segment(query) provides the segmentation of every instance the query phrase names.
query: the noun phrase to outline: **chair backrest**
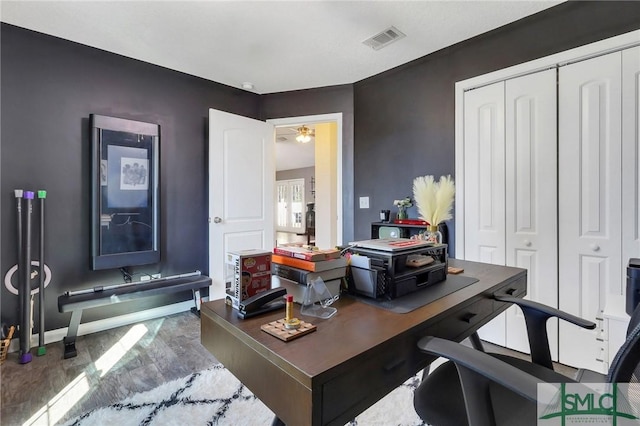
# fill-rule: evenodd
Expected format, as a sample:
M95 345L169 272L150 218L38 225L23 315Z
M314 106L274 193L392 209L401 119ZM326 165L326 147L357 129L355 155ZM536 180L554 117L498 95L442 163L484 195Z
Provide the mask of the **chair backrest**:
M621 347L612 361L607 379L608 383L640 383L640 305L637 305L632 315L627 332L627 338L625 342Z
M627 335L628 337L634 328L639 324L640 324L640 304L638 304L635 309L632 313L628 327L627 331Z

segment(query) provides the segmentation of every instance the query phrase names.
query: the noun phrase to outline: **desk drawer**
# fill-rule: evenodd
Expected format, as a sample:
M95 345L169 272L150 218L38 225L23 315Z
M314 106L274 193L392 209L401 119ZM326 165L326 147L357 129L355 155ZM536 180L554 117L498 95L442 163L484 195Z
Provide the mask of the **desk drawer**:
M337 419L342 413L360 406L368 407L430 363L433 358L417 349L417 341L428 334L453 340L460 340L478 328L481 323L491 316L494 308L493 299L487 298L480 299L464 308L456 310L437 322L415 329L409 334L382 345L367 356L354 359L352 366L343 373L325 383L322 387L322 424L343 424L350 419Z
M496 301L492 296L485 296L477 299L470 304L450 313L444 318L435 324L431 325L427 325L424 329L421 337L430 335L456 341L460 341L469 336L479 328L507 307L505 303ZM520 297L526 294L526 277L510 283L493 292L493 295L510 295L516 297Z
M430 335L457 341L462 341L506 307L503 303L495 301L492 295L477 297L473 302L460 308L449 311L439 320L414 329L410 333L381 345L367 355L356 358L342 373L322 385L322 424L343 424L350 419L338 419L338 416L351 409L369 406L388 393L431 362L434 358L417 350L417 343L422 337ZM526 292L526 277L498 288L493 294L510 294L518 297Z
M322 403L323 407L322 424L345 424L350 419L342 419L336 423L337 418L346 411L359 407L368 407L401 384L419 370L417 363L418 357L409 354L418 353L415 339L404 338L393 343L388 342L376 349L375 353L355 359L352 367L345 372L325 383L322 388ZM426 358L418 354L420 359Z
M527 288L526 285L527 282L526 277L520 279L512 282L502 287L493 293L494 295L499 296L525 297Z
M459 341L463 339L474 332L490 318L494 309L494 300L488 297L487 298L479 299L473 303L467 306L457 310L438 322L422 330L421 337L430 335L450 340Z

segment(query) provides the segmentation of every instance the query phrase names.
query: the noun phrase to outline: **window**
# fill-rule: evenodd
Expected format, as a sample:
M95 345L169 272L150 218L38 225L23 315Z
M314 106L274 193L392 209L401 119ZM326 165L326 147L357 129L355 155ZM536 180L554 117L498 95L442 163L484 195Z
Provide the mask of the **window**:
M293 180L276 181L277 195L277 218L276 229L279 231L300 233L304 231L305 227L305 212L304 208L305 204L305 186L304 179L291 179Z

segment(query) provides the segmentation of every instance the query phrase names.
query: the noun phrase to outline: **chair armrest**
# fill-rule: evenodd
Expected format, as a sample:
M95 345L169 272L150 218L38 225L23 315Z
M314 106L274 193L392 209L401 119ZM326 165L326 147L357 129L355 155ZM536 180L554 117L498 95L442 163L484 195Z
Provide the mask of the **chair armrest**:
M430 336L418 340L417 347L424 352L449 359L455 366L459 377L464 405L470 425L495 425L497 421L494 402L504 401L504 394L491 387L492 383L498 384L529 402L528 410L517 412L516 417L523 416L517 424L538 424L534 406L542 401L552 401L557 400L559 390L556 383L571 383L575 386L582 386L573 380L552 371L538 377L504 361L488 354L455 342ZM498 409L516 406L519 411L528 404L521 404L513 398L507 398L506 405ZM438 379L456 380L447 376L439 376ZM529 418L531 406L533 405L533 418ZM510 415L511 425L514 418ZM549 385L538 386L545 383ZM553 377L558 376L558 381Z
M521 396L533 402L537 401L537 385L541 380L536 377L525 372L490 355L455 342L431 336L427 336L418 341L417 346L422 351L449 359L459 367L467 368L492 382L498 383ZM466 398L468 393L474 389L465 389L463 384L463 392Z
M549 318L555 317L587 329L595 329L596 324L592 322L538 302L510 296L494 295L494 299L501 302L517 304L520 307L524 315L526 324L532 360L535 363L553 370L550 352L547 332L546 327L546 323Z
M508 296L494 295L495 299L502 302L506 302L515 304L521 307L525 315L532 310L540 315L546 316L544 318L556 317L586 329L595 329L597 325L591 321L576 316L541 303L516 297Z

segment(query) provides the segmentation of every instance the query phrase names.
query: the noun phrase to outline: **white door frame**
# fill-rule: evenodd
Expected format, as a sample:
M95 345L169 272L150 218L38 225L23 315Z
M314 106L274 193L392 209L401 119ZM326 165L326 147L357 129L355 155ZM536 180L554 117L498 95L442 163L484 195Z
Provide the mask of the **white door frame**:
M329 114L324 114L273 119L265 120L277 127L301 125L302 124L309 124L335 122L337 126L337 190L336 194L337 218L337 231L336 240L338 245L342 245L343 227L343 213L342 184L343 166L342 162L343 150L343 122L343 113L331 113Z

